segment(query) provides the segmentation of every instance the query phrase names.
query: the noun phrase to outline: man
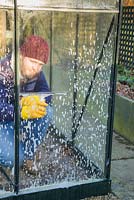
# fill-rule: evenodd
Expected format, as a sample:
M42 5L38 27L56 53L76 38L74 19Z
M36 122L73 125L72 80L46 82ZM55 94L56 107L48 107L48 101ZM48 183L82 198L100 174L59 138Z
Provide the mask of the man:
M47 63L49 51L48 43L41 37L32 35L26 39L20 49L20 93L28 93L29 95L21 98L20 101L20 114L21 118L20 123L20 143L19 148L20 166L24 165L29 171L35 170L34 165L34 160L37 149L43 140L44 137L50 122L52 119L52 109L50 105L51 100L51 96L47 97L43 102L38 95L31 95L30 96L30 92L50 92L49 88L42 69L43 65ZM13 167L14 163L14 76L13 71L11 67L11 56L7 56L6 58L1 61L0 66L0 165L6 166Z

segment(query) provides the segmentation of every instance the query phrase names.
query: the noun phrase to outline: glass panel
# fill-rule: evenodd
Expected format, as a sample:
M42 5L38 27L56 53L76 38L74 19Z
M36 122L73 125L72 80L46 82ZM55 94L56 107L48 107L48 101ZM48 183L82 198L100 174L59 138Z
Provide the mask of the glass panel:
M92 161L104 171L105 149L107 129L108 109L108 104L109 98L111 69L113 56L114 42L114 26L112 26L113 14L87 13L76 14L72 13L53 13L53 64L54 62L53 71L52 88L57 91L58 89L67 93L63 96L53 96L54 121L60 131L70 140L75 136L75 144L88 160L94 160ZM92 80L95 72L95 68L99 68L90 94L87 103L86 108L83 112L81 107L83 106ZM102 48L110 27L112 27L108 43L105 47L105 50L100 64L98 66L97 63L101 54ZM59 23L59 20L64 21L64 23ZM82 110L82 118L80 118Z
M108 126L107 128L108 112L108 106L109 100L111 68L113 63L113 55L115 32L115 28L112 24L113 18L113 14L106 14L102 13L100 14L96 14L89 17L91 22L89 22L83 18L86 23L84 27L81 19L81 32L85 31L86 27L90 27L88 36L89 36L88 40L83 41L83 47L82 62L80 65L80 69L77 76L78 92L77 105L78 114L81 110L81 106L87 96L87 93L95 72L95 68L99 68L98 69L88 100L79 128L77 130L77 134L75 140L77 146L84 154L89 160L92 160L95 165L104 170L105 158L105 153L106 137ZM102 48L108 34L108 31L111 26L111 31L108 42L104 49L102 58L100 63L97 65L99 58L101 54ZM87 62L87 58L88 58L90 62ZM81 37L79 41L82 41ZM79 120L77 116L78 122ZM90 25L87 24L90 23Z
M114 13L88 12L78 13L74 12L42 11L24 10L18 9L18 15L20 58L19 66L21 71L20 82L21 109L20 144L21 151L20 164L20 189L57 184L70 184L74 183L78 185L78 181L86 181L91 182L104 177L105 150L107 129L108 109L108 105L110 86L110 81L112 60L113 56L115 31L112 25ZM88 88L91 83L96 67L98 69L93 86L82 116L79 122L80 112L86 97ZM37 118L36 108L41 100L48 114L40 114L41 117ZM38 60L40 64L44 63L42 72L44 72L48 86L43 82L40 76L32 76L36 70L40 75L40 69ZM99 60L104 42L107 37L108 31L111 25L111 31L99 65ZM52 99L46 99L48 106L44 105L44 101L45 95L50 95ZM49 57L47 62L48 50L49 45ZM42 52L45 52L45 57L42 57ZM43 37L45 41L40 38L37 37ZM42 46L43 51L39 51ZM30 65L32 70L29 72ZM27 62L28 66L23 64ZM39 41L40 45L36 46Z
M58 8L77 8L94 9L113 9L117 8L118 4L118 0L86 0L57 0L59 1L51 0L32 0L28 1L18 0L18 6L31 7L34 9L34 8L38 7L42 8L40 7Z
M50 53L50 33L51 13L47 12L25 11L19 10L18 14L19 36L19 43L20 51L19 58L20 82L20 103L22 108L20 115L21 115L20 132L20 189L23 189L27 187L35 186L44 185L45 177L43 179L39 177L44 173L44 166L48 164L46 160L44 165L43 163L47 155L45 149L43 140L47 133L49 124L52 119L52 108L50 104L51 99L50 92L50 58L47 57ZM45 103L44 95L48 96ZM39 167L39 173L37 172Z
M7 191L13 191L13 182L14 174L13 170L14 164L14 119L13 115L14 99L14 69L12 51L13 53L13 33L14 35L13 28L13 24L14 20L13 15L13 10L8 10L0 7L0 61L0 195L6 192Z

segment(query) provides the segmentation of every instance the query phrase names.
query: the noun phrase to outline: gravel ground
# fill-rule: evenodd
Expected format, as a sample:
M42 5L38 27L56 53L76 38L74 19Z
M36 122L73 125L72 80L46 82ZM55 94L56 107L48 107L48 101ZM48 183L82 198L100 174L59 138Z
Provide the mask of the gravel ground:
M83 180L87 180L90 178L97 178L100 174L100 172L96 173L96 170L94 166L93 167L91 162L90 164L91 166L87 168L82 167L82 163L81 161L82 157L80 156L69 146L61 138L60 140L50 134L48 134L48 135L43 143L40 147L39 150L41 159L40 162L36 162L36 167L40 169L38 173L34 174L30 174L27 170L20 169L20 189L24 189L26 188L52 184L57 183L74 180L79 181ZM13 186L9 184L9 180L8 182L5 177L1 173L0 175L0 189L6 191L13 191ZM93 197L85 199L83 200L114 200L118 199L115 195L111 194L108 194L110 195L99 197ZM13 181L13 177L12 172L10 169L6 169L6 172ZM90 171L91 167L93 169Z
M24 189L26 188L52 184L57 183L72 181L74 180L77 181L87 180L90 178L97 178L101 172L96 170L95 166L90 163L89 166L84 167L83 162L84 159L80 153L73 149L72 146L68 145L67 144L63 139L55 137L51 134L48 134L43 143L39 148L40 157L39 161L34 162L36 168L40 170L36 173L32 174L27 171L27 169L20 169L20 189ZM3 190L9 191L13 191L13 187L9 184L9 182L5 176L0 172L0 189ZM6 168L6 172L9 176L12 181L13 181L13 174L11 170Z

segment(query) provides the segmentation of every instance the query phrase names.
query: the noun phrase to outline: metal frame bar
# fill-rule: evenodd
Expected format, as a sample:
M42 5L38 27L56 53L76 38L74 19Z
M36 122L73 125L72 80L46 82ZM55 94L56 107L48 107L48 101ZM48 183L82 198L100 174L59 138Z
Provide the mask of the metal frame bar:
M53 68L52 62L53 50L53 14L52 12L51 12L50 16L51 14L50 19L50 73L49 77L50 87L51 92L52 90L52 84L53 72L52 68Z
M17 4L16 0L14 0L14 30L14 50L15 72L15 89L14 87L15 93L15 134L14 132L15 136L15 158L14 175L14 180L15 186L14 191L17 195L18 194L19 188L19 127L20 123L19 108L19 84L18 69L19 71L18 66L18 47L17 30Z
M106 178L109 179L110 177L111 160L112 148L112 141L113 131L114 113L115 96L116 90L116 84L117 70L116 66L117 62L118 48L119 40L120 22L120 18L122 5L121 2L123 0L120 0L119 3L119 11L117 23L116 34L115 48L114 57L114 62L112 66L111 67L110 87L110 94L108 108L108 112L107 131L106 139L105 162L104 173Z
M4 200L28 200L40 200L44 199L51 200L63 200L64 197L64 200L78 200L93 196L97 196L106 195L110 192L111 192L111 182L112 181L104 179L106 180L102 180L90 183L86 183L79 185L66 186L58 185L60 186L55 188L51 188L48 190L43 190L45 191L34 189L34 192L29 192L25 193L21 192L20 194L14 195L14 194L1 198Z

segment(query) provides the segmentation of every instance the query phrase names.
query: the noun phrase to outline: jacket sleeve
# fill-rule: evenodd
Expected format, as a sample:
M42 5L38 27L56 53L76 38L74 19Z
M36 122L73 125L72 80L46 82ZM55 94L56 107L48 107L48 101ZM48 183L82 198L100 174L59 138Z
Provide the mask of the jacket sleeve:
M0 84L0 122L6 122L13 121L14 117L14 105L9 103L8 102L8 92L4 85L2 84Z
M35 92L50 92L50 90L47 82L45 76L43 72L41 72L39 77L36 83L35 90ZM51 95L45 98L47 103L50 103L51 101L52 96Z

